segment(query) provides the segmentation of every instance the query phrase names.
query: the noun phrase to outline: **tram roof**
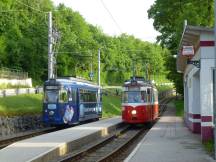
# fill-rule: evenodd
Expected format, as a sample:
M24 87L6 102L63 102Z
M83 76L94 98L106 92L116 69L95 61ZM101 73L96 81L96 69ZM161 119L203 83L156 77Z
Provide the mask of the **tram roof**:
M134 86L145 86L154 87L154 85L148 81L138 81L134 80L136 81L130 80L128 82L127 80L124 84L125 87Z
M54 84L61 86L62 85L67 85L80 86L92 88L98 88L96 89L100 88L99 86L92 82L85 80L77 78L73 78L71 77L69 78L60 78L47 80L45 83L45 85Z

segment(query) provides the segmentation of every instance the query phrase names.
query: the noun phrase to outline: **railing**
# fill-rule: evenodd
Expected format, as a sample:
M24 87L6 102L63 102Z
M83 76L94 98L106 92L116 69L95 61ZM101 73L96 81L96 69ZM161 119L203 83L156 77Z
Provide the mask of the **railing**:
M28 73L26 72L20 71L22 70L14 69L4 68L0 68L0 78L15 79L27 79L28 77Z
M170 89L172 90L167 90L160 92L159 91L159 95L158 98L161 99L174 96L176 95L176 90L174 89Z

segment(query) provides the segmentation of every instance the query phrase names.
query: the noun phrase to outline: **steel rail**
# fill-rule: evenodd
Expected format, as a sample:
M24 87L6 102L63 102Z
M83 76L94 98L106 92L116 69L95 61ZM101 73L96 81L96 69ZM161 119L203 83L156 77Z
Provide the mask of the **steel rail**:
M56 161L61 162L75 161L79 160L84 156L92 152L93 152L99 148L100 148L107 144L118 136L126 131L130 127L127 125L125 125L119 128L113 133L104 138L103 138L100 140L96 142L93 143L95 144L89 145L89 146L74 153L70 153L65 156L66 157L62 157Z

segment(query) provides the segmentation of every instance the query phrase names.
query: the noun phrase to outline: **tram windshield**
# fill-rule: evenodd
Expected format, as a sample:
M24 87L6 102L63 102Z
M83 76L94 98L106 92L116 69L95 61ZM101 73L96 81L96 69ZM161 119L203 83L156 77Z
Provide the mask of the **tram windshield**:
M50 103L56 103L58 100L59 94L57 90L46 90L45 92L44 101Z
M125 91L123 94L123 103L143 103L148 101L148 94L147 96L146 91Z

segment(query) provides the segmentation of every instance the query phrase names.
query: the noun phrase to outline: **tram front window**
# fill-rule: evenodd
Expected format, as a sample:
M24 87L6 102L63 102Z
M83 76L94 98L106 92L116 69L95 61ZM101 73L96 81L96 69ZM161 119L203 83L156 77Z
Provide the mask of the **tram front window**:
M128 103L134 103L141 102L141 95L140 91L127 91L129 92L124 92L123 102Z
M56 90L47 90L45 93L45 102L52 103L56 103L58 100L58 91Z

